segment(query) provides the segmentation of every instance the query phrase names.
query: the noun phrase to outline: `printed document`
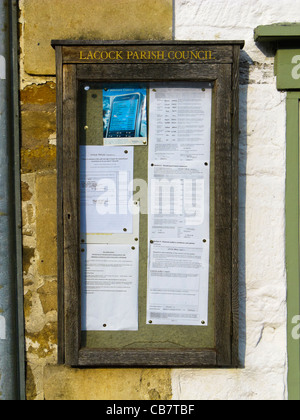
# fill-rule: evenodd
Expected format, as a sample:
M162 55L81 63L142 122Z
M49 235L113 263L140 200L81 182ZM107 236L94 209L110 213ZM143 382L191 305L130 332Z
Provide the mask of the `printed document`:
M208 321L208 286L209 264L209 243L199 243L157 241L150 245L150 263L148 273L148 295L147 318L148 324L206 326Z
M166 163L156 162L149 167L149 209L150 213L148 217L149 223L149 235L152 240L183 239L195 241L209 238L209 198L210 194L209 187L209 166L205 166L205 162L196 161L195 162L177 163Z
M149 162L148 174L149 178L149 204L148 227L149 239L148 256L147 324L207 326L208 322L210 223L210 179L212 100L212 83L155 83L150 85Z
M138 247L133 247L130 245L110 245L91 244L83 246L81 254L82 260L82 331L138 331L138 287L139 265L139 254Z
M150 88L149 143L150 147L149 156L150 161L160 160L167 161L192 161L197 160L210 161L210 150L212 107L212 89L210 84L202 84L202 86L191 84L173 83L159 84L153 83Z

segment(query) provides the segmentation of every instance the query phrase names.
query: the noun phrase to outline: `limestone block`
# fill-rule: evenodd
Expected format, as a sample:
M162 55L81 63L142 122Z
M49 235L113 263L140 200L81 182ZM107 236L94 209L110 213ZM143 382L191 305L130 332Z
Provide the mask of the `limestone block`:
M55 110L52 112L42 112L38 110L32 110L28 111L22 111L22 149L28 149L35 148L41 146L47 146L49 143L49 137L56 133L56 115Z
M172 396L171 385L171 370L165 369L95 369L91 370L79 369L73 369L62 366L46 366L44 375L45 387L45 399L48 400L170 400Z
M23 271L24 275L27 275L33 258L34 258L35 254L35 249L24 246L23 249Z
M22 199L23 202L30 201L33 195L31 191L30 192L30 187L27 182L21 181L21 185Z
M50 137L56 135L56 85L53 83L44 83L46 84L37 85L33 84L27 87L20 92L21 108L22 149L34 149L41 146L48 146Z
M172 10L172 0L90 0L87 4L81 0L66 1L62 0L24 0L25 35L25 71L30 74L37 75L55 75L55 55L50 43L52 39L123 40L136 40L171 39L173 17Z
M53 170L56 169L56 147L53 145L44 146L46 145L42 145L32 150L28 149L21 149L21 168L22 174L26 174L33 173L37 171Z
M36 356L40 359L48 358L56 353L57 333L57 322L52 323L48 322L40 331L34 332L26 332L26 337L27 351L28 357Z
M40 275L51 276L56 276L57 272L57 259L56 240L57 236L56 215L56 173L51 173L49 174L42 174L37 176L36 184L37 204L36 232L37 234L37 251L39 256L38 263L38 271Z
M56 100L56 86L54 82L45 83L40 85L33 84L28 86L20 92L20 100L23 108L27 105L38 105L43 106L53 104L55 110Z
M43 287L39 288L38 291L42 306L45 314L52 311L57 311L57 282L55 281L46 281Z

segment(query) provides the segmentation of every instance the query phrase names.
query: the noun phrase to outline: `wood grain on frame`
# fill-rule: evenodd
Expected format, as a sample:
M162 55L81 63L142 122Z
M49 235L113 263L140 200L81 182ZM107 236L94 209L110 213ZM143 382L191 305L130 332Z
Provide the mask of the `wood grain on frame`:
M239 53L242 42L213 42L195 43L191 42L143 43L91 43L70 41L54 41L57 60L57 79L58 199L58 248L59 314L59 362L74 366L110 366L205 367L238 367L238 323L239 315L238 292L238 121ZM176 81L205 82L209 81L214 83L214 132L212 136L214 143L214 193L214 243L215 253L212 261L214 277L215 340L216 344L214 348L204 348L140 349L93 349L81 348L81 286L80 263L79 160L78 99L78 87L81 81L94 82L172 82ZM124 51L123 60L79 60L75 57L87 57L90 51L108 51L108 47L114 51ZM147 47L149 51L166 51L157 59L147 60L145 55L140 55ZM199 54L199 61L195 60L190 51L212 51L211 55ZM186 51L186 55L171 55L172 59L168 59L170 51ZM139 55L133 56L124 54L135 49ZM189 55L192 59L184 60ZM114 53L110 57L118 57Z

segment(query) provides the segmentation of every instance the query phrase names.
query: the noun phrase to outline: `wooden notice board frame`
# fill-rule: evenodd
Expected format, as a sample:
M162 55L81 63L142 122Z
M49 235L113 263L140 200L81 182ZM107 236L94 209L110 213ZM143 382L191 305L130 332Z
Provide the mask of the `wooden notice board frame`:
M238 283L238 165L239 65L240 49L244 46L244 41L162 42L128 42L72 41L51 41L56 53L57 79L57 146L58 178L58 279L59 335L59 362L76 367L135 367L139 366L166 367L238 367L238 336L239 314ZM142 348L104 347L85 347L82 342L81 319L80 221L79 160L80 129L79 124L79 87L84 82L95 83L135 82L211 82L213 86L212 150L214 154L211 171L211 193L213 202L211 218L213 251L210 259L213 289L210 311L214 314L213 337L214 344L185 347L183 343L171 348L148 345Z

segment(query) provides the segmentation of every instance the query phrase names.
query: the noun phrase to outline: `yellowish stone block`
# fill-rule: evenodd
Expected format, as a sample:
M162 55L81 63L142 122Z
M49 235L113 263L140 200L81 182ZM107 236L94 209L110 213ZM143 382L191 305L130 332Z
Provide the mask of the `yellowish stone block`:
M87 3L81 0L24 0L25 34L25 71L30 74L39 75L55 75L55 54L50 44L52 39L119 40L159 40L172 39L173 8L171 0L91 0Z
M91 370L73 369L62 366L47 366L44 373L45 387L45 399L48 400L169 400L172 398L171 384L171 370L165 369L99 369Z

